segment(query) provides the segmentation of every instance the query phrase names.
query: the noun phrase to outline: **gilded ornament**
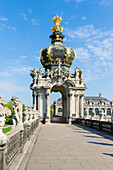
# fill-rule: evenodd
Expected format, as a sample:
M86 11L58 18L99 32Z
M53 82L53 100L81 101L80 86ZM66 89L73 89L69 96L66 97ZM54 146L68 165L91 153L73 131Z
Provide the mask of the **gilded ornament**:
M61 58L56 58L56 60L61 60Z
M41 49L40 54L41 61L44 62L44 60L42 54L43 49Z
M58 17L58 13L56 17L53 18L53 21L55 25L59 25L62 20L62 18L60 17Z
M63 31L63 27L62 27L59 25L62 20L62 18L60 17L58 17L58 14L57 16L53 18L53 20L54 24L56 25L51 28L52 30L52 32L58 31L61 32Z

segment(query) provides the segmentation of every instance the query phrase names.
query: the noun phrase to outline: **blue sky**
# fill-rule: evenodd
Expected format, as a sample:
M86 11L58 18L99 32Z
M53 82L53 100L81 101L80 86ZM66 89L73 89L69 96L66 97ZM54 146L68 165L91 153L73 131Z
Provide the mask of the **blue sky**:
M35 67L39 69L41 67L40 58L40 51L41 49L50 45L50 41L49 37L52 33L51 28L54 24L53 25L52 19L56 14L60 15L62 18L61 26L65 27L63 33L65 36L64 44L70 47L74 48L77 54L75 59L71 67L71 71L73 72L76 66L83 69L84 77L87 88L85 95L92 95L97 96L101 92L103 96L113 101L113 0L59 0L55 1L51 0L9 0L0 0L0 96L8 101L13 96L18 96L21 101L27 105L32 105L32 96L31 91L29 87L32 81L32 79L29 74L31 69ZM58 95L54 96L58 98ZM53 94L52 97L53 100Z

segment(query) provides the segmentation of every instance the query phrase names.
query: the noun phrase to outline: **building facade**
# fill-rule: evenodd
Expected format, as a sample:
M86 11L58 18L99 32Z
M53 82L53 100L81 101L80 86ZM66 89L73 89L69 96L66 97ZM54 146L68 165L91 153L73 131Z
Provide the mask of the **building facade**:
M84 117L87 119L91 119L98 120L102 119L103 121L111 121L113 113L113 100L112 102L109 100L103 97L102 96L100 92L99 96L84 96L83 109L84 107ZM62 98L59 98L58 100L54 102L54 106L56 115L62 116L62 112L61 114L62 108ZM102 114L102 118L101 117Z

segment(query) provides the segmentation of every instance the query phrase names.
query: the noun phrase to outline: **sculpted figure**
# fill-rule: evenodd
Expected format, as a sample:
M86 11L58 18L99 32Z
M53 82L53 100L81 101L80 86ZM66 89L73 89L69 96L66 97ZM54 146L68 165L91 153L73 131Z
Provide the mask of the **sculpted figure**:
M39 78L42 78L42 68L40 66L39 73Z
M105 114L103 110L104 109L101 109L99 115L100 117L100 121L104 121Z
M7 140L7 136L2 132L3 127L5 123L5 119L6 121L5 116L10 116L11 114L10 108L9 110L7 107L2 107L6 104L8 103L6 101L1 99L1 96L0 98L0 144L6 143L8 139Z
M14 96L14 98L13 96L11 100L14 102L13 108L12 108L14 111L14 115L17 121L17 125L22 125L22 105L18 98L19 97Z
M95 112L94 107L92 110L91 119L94 119Z
M85 118L88 118L88 109L86 107L85 112Z
M25 107L24 110L23 115L24 113L24 123L28 123L29 117L29 111L28 113L29 108L27 107Z
M76 67L75 72L76 79L79 79L79 69L80 68Z

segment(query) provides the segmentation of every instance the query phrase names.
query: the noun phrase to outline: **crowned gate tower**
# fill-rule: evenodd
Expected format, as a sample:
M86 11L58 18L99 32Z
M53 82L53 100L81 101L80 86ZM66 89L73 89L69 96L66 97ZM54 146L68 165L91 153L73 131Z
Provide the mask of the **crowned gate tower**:
M73 49L63 45L63 41L65 36L62 33L63 29L60 25L61 20L62 22L62 18L57 16L53 18L53 21L55 25L51 28L53 33L50 37L51 43L51 45L41 50L40 55L41 63L45 69L45 73L42 73L42 69L40 68L38 72L36 68L35 69L31 71L30 75L31 75L33 79L33 83L31 84L30 88L33 92L33 105L34 109L38 110L39 114L42 118L46 115L46 122L50 123L50 94L52 91L57 92L59 91L62 95L62 108L63 116L66 120L67 123L71 123L72 120L84 116L83 109L83 103L84 91L86 87L83 82L84 82L83 78L82 77L83 70L77 67L75 69L74 73L70 73L70 67L72 63L75 58L75 52Z

